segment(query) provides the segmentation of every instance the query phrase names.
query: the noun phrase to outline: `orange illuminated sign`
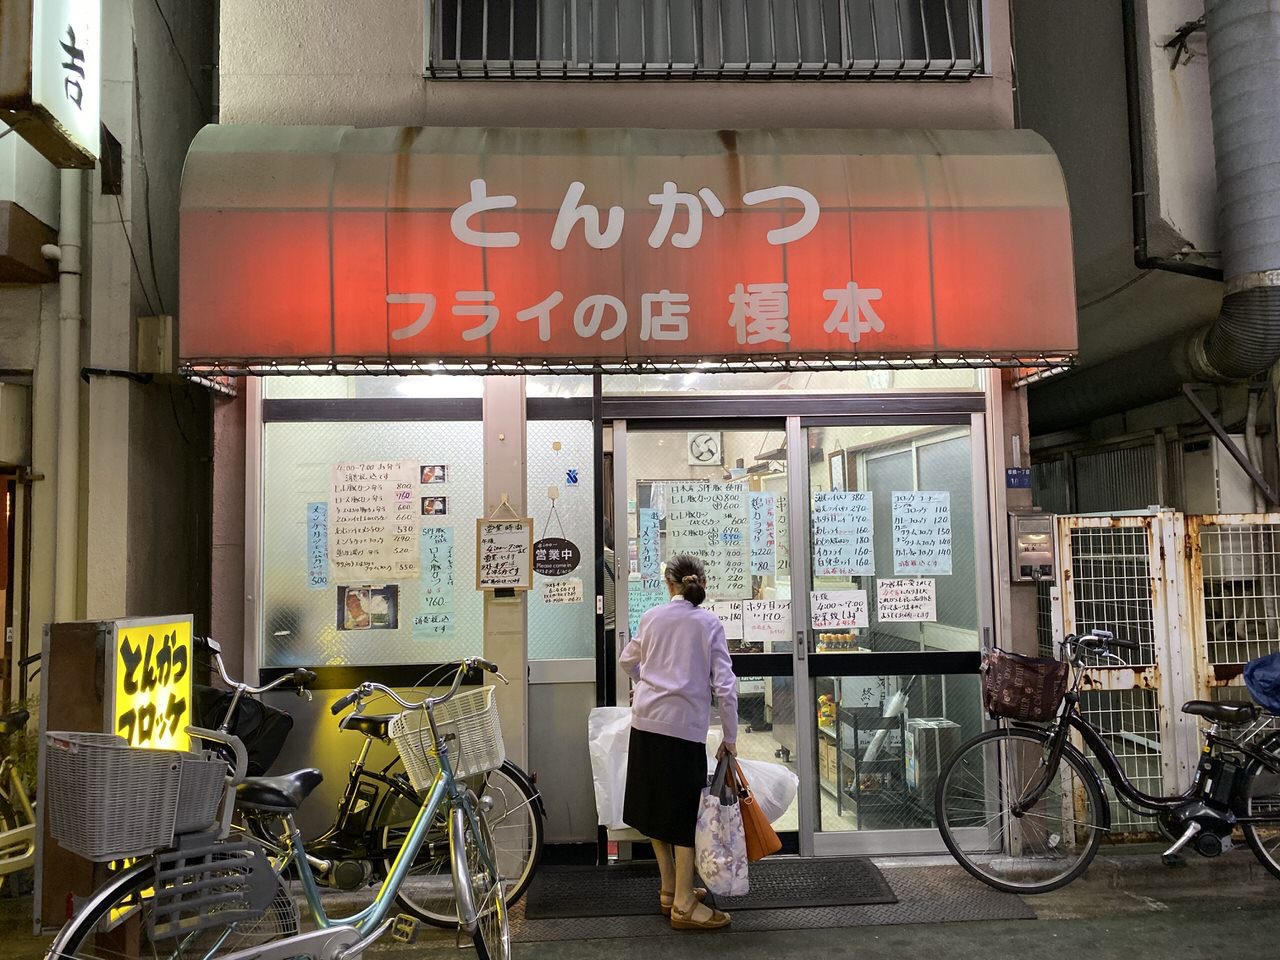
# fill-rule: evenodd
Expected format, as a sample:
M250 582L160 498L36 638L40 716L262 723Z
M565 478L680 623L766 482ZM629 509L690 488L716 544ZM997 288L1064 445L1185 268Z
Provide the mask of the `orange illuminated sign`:
M1017 357L1031 363L1071 355L1077 344L1068 208L1057 161L1038 138L1022 130L959 135L842 131L743 132L619 131L328 130L314 145L293 138L291 156L273 143L268 127L204 130L189 155L182 206L182 357L192 365L343 358L400 361L618 361L655 359Z

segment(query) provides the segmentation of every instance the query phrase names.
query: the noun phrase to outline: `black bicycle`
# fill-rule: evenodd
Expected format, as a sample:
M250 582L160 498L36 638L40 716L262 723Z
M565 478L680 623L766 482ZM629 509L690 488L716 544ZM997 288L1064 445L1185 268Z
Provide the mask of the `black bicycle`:
M1075 734L1099 762L1120 803L1143 816L1155 816L1162 831L1174 842L1163 856L1171 859L1188 846L1202 856L1217 856L1231 849L1233 833L1238 829L1266 870L1280 878L1280 733L1271 722L1277 719L1252 703L1188 701L1181 711L1210 721L1193 783L1183 795L1151 796L1134 786L1102 733L1080 714L1080 687L1086 669L1103 663L1124 664L1111 648L1137 649L1137 644L1101 629L1084 636L1070 635L1062 641L1062 658L1071 664L1072 675L1061 710L1048 727L1014 722L976 737L961 746L943 767L935 792L936 821L948 850L971 875L998 889L1019 894L1043 893L1062 887L1084 873L1111 824L1111 812L1098 771L1073 740ZM1222 734L1222 727L1232 727L1237 736Z

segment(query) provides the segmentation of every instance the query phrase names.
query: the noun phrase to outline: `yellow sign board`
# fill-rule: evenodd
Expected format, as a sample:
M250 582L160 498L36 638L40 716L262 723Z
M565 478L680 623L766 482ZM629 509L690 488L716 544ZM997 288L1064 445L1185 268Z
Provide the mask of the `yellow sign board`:
M192 672L194 668L191 617L157 619L116 621L110 655L114 660L114 684L109 716L110 731L126 739L131 746L185 750L190 747L185 727L193 722Z

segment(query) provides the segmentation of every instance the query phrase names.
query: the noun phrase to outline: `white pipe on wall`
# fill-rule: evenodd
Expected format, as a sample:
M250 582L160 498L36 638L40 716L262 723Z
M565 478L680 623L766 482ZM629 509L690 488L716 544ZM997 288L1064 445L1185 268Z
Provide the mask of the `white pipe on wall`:
M77 619L79 536L79 488L81 327L82 173L79 169L65 169L61 171L61 199L59 241L59 358L58 373L57 452L55 483L55 568L53 612L56 621L67 621Z

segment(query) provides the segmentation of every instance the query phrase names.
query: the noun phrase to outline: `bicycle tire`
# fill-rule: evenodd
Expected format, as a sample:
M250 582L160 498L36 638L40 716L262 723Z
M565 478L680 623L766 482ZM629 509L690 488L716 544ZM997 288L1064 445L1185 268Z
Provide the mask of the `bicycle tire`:
M283 885L263 916L253 920L210 927L190 933L180 941L164 939L162 949L148 939L146 917L154 887L155 860L147 860L111 879L94 893L81 911L64 925L45 955L47 960L112 960L150 956L163 956L174 960L209 960L298 933L298 918L295 905ZM123 923L131 926L122 930Z
M1049 748L1049 734L1039 730L1006 729L986 732L962 745L945 763L935 791L935 813L941 837L954 858L971 875L996 889L1017 894L1045 893L1068 884L1086 870L1096 852L1107 824L1105 801L1095 772L1075 749L1064 751L1059 771L1034 811L1014 816L1004 784L1014 784L1021 790L1031 785L1042 770Z
M1247 766L1243 800L1245 814L1252 816L1260 812L1276 818L1275 823L1262 825L1251 823L1240 824L1244 836L1259 862L1273 875L1280 879L1280 775L1269 770L1254 758ZM1264 745L1263 749L1280 760L1280 736Z
M538 792L525 773L511 761L505 761L499 769L489 772L478 795L493 798L493 808L486 813L487 824L494 835L499 858L499 868L504 877L505 903L509 907L518 901L528 888L541 855L545 831ZM446 810L442 809L436 816L408 877L397 892L397 902L410 914L434 926L453 928L458 922L448 859ZM382 823L375 848L382 851L382 868L388 872L419 803L388 793L376 821Z
M489 866L489 859L493 854L492 839L484 813L478 810L472 811L478 831L474 829L472 816L468 815L469 806L454 807L451 813L450 849L453 881L456 887L460 929L471 936L479 960L510 960L511 950L508 912L500 876L496 876ZM485 857L484 850L489 851L489 857Z

